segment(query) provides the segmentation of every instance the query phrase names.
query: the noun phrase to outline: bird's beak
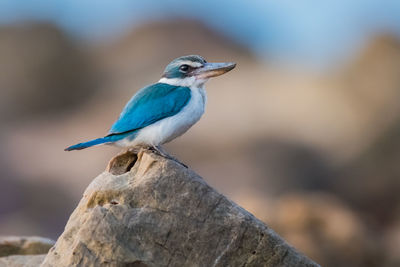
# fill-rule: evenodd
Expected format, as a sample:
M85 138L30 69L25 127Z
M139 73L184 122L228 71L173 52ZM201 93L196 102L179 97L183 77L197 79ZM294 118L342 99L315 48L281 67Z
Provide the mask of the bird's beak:
M206 63L201 67L195 70L192 74L195 76L199 79L205 79L213 77L219 76L235 68L236 64L237 63L228 62L226 63Z

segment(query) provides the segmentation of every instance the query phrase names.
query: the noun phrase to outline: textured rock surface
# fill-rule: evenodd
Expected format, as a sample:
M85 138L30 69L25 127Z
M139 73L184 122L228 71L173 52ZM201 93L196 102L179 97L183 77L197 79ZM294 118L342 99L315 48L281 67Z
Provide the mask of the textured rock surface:
M0 257L8 256L13 255L27 255L42 254L46 254L49 250L54 244L55 242L52 240L45 238L33 236L32 237L8 236L0 236Z
M46 255L47 254L42 254L44 255L16 255L4 257L0 258L0 267L35 267L40 266L40 265L43 261Z
M203 179L190 170L173 161L165 159L147 150L143 150L137 156L130 152L120 155L111 161L106 171L97 177L86 190L78 206L72 214L63 233L45 258L42 266L319 266L291 247L269 228L255 217L208 186Z

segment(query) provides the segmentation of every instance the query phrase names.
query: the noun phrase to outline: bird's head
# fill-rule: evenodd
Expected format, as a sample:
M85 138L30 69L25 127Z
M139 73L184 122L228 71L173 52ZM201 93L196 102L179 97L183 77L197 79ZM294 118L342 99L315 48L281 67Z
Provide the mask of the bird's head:
M229 62L227 63L208 63L203 57L196 55L189 55L187 56L183 56L175 59L170 63L166 67L160 82L180 86L200 86L206 82L209 78L218 76L223 74L233 69L237 64Z

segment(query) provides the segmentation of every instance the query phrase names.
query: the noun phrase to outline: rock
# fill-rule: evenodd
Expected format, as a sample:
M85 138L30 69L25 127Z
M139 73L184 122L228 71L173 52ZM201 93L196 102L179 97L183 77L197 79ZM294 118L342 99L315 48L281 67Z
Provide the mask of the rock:
M54 241L46 238L33 236L33 237L6 236L0 236L0 257L3 257L13 255L27 255L42 254L46 254L49 250L54 244Z
M36 267L40 265L43 261L46 255L47 254L42 254L44 255L16 255L4 257L0 258L0 267Z
M271 229L245 210L214 190L199 176L175 161L166 159L148 150L141 150L137 156L131 152L119 155L111 161L106 171L93 180L84 193L83 197L67 223L65 230L44 260L42 266L319 266L290 246Z

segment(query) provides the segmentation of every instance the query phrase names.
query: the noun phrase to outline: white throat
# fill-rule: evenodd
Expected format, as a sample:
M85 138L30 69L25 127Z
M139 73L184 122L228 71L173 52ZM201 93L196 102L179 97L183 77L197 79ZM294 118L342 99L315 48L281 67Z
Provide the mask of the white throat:
M209 79L198 79L195 77L187 77L182 79L178 78L168 78L164 77L159 80L159 83L163 83L175 86L189 87L200 88L204 86L205 82L209 81L207 80Z

